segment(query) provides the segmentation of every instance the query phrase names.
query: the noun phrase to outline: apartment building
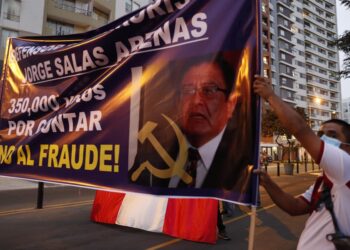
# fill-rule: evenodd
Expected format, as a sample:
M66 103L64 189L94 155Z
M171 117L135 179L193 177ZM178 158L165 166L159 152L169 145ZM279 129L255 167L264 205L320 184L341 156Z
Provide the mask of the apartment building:
M343 99L342 101L343 115L343 119L349 123L350 123L350 97Z
M339 69L338 49L332 44L337 35L336 10L336 4L335 0L271 0L267 6L266 2L264 9L268 9L269 19L268 27L269 34L264 35L269 35L270 45L264 45L264 54L267 54L266 58L265 75L271 76L276 92L281 96L283 100L294 106L303 108L310 120L310 124L313 129L317 131L322 121L341 116L341 95L340 82L337 76ZM265 48L271 50L265 52Z
M0 0L0 69L2 66L7 37L29 36L52 35L64 35L83 32L100 27L115 19L135 10L153 1L151 0Z
M309 119L309 124L314 131L318 130L320 125L323 121L341 116L341 88L337 73L339 69L339 61L337 48L332 43L337 36L336 9L336 0L262 0L263 59L265 76L270 77L276 93L286 102L293 106L302 108ZM262 148L269 151L270 155L276 153L277 145L271 141L262 143Z

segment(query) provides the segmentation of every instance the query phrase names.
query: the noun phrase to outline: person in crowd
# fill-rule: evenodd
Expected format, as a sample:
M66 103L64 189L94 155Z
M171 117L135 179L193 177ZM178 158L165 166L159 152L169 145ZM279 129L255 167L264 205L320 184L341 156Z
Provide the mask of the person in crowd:
M260 179L260 183L266 190L274 202L283 210L292 215L300 215L310 213L310 216L307 221L298 243L298 249L335 249L333 243L327 239L327 235L336 233L330 213L324 205L319 199L321 193L327 186L331 191L331 198L333 203L335 215L341 232L346 235L350 236L350 129L350 125L344 121L339 119L332 119L327 121L322 124L317 136L303 119L291 106L284 102L275 94L269 80L261 76L256 76L253 87L255 92L268 102L285 128L294 135L315 161L323 170L323 175L301 196L295 197L283 191L269 176L263 168L254 170L254 173L259 174Z

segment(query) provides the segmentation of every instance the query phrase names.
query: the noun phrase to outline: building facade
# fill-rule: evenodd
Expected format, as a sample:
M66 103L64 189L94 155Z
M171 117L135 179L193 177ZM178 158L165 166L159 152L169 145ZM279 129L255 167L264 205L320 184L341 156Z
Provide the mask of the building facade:
M336 0L275 0L263 1L263 36L264 74L272 79L275 91L285 101L296 107L303 108L305 113L310 121L310 125L313 130L317 131L321 123L326 120L337 117L341 117L341 95L340 82L337 76L339 69L339 65L338 50L332 43L337 36L336 9Z
M350 123L350 97L343 99L342 101L343 115L343 119L349 123Z
M341 86L338 78L339 66L338 49L331 43L337 38L336 0L262 0L263 63L265 76L271 78L275 92L286 102L295 107L301 108L304 112L312 129L317 132L323 121L333 118L341 118ZM273 145L272 141L262 142L262 148L277 150L277 144Z

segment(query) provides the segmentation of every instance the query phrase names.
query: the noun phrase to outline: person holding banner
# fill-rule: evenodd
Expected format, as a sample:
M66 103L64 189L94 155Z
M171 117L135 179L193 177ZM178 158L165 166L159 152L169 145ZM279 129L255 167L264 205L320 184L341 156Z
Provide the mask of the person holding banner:
M157 155L136 157L134 165L129 172L131 180L138 184L155 187L182 188L186 187L197 188L220 188L245 192L249 186L249 171L248 166L250 157L249 153L251 148L249 143L242 145L241 141L247 134L240 129L248 129L240 119L240 108L241 102L237 93L245 93L235 85L236 73L232 64L228 59L233 60L231 54L217 53L183 60L173 63L172 80L178 83L176 95L177 103L173 105L177 107L176 123L183 136L184 140L179 140L171 146L169 151L178 151L173 162L183 162L178 172L161 156L160 162L153 163ZM139 171L141 165L145 163L163 169L173 168L171 177L157 176L146 169ZM185 142L185 149L181 149L181 141Z
M332 243L336 244L334 237L336 238L334 223L332 219L330 211L324 206L325 201L320 198L325 191L330 189L331 197L330 199L333 204L334 212L339 229L342 234L341 239L342 245L346 240L346 235L350 236L350 211L349 207L350 203L350 125L342 120L336 119L332 119L323 123L317 136L298 113L289 105L282 101L274 92L268 79L257 75L254 84L254 91L268 102L276 114L283 125L299 140L301 144L324 171L322 176L302 195L296 198L282 190L269 176L263 168L255 170L253 172L260 175L260 183L266 190L274 202L283 210L292 215L300 215L310 213L310 216L307 221L298 243L298 249L335 249ZM347 239L349 244L349 236Z

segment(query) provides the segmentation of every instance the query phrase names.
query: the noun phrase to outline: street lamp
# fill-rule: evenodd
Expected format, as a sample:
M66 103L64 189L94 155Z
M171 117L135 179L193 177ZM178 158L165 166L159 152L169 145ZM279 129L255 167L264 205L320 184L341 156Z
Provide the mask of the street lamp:
M318 97L316 97L313 99L315 104L320 105L322 101L322 99Z

